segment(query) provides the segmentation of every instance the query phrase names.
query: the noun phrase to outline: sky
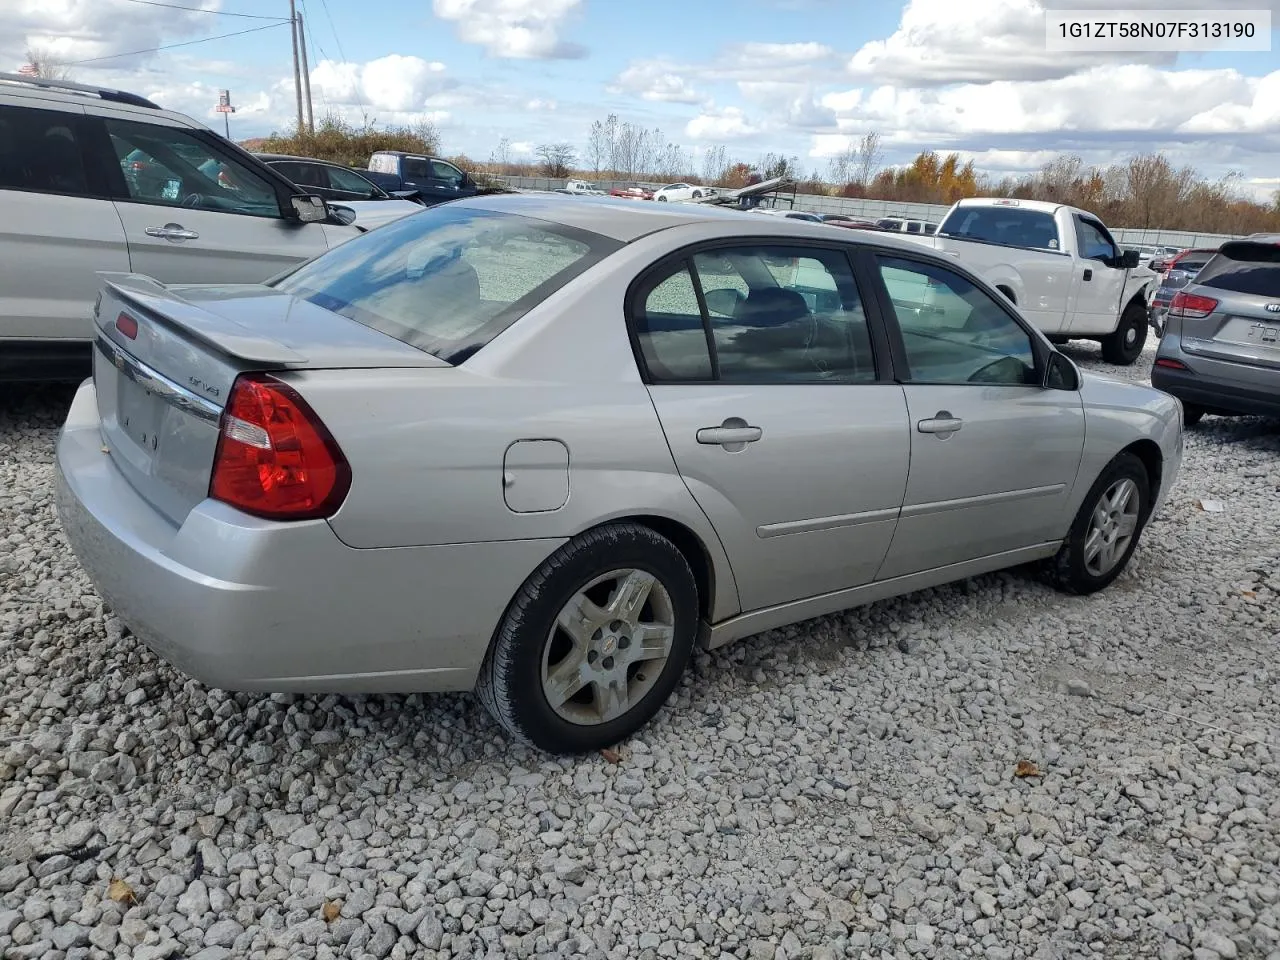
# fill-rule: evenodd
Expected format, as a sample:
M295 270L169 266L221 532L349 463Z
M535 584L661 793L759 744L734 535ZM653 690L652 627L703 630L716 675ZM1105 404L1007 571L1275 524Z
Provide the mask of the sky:
M1156 150L1213 178L1238 173L1243 195L1267 199L1280 185L1280 43L1267 53L1065 54L1045 51L1044 8L1079 10L1269 9L1280 28L1280 0L697 0L296 0L307 30L314 110L385 127L429 118L441 131L443 152L487 160L505 136L515 158L531 159L541 143L565 141L584 148L590 123L608 115L660 131L689 152L695 169L708 149L723 144L731 158L755 162L767 151L798 157L804 169L824 171L833 156L870 131L881 134L886 165L905 163L923 149L957 153L993 177L1028 172L1064 152L1101 166ZM134 91L222 130L217 91L229 88L236 109L229 126L236 140L291 129L296 115L290 30L270 19L288 17L289 0L0 0L0 70L15 70L33 45L73 65L75 79Z

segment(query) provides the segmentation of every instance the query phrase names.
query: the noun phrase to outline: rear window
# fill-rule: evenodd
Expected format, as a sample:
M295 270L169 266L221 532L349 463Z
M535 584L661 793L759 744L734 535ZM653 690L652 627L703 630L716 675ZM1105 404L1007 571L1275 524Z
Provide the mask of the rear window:
M1058 251L1062 248L1057 226L1052 214L1023 208L1000 206L960 207L940 225L936 233L947 236L1011 246Z
M1244 241L1224 244L1196 276L1197 285L1239 293L1280 298L1280 245ZM1180 261L1177 268L1183 268Z
M621 246L617 241L589 232L509 214L441 205L393 222L347 242L272 282L273 286L452 363L460 363L545 298Z

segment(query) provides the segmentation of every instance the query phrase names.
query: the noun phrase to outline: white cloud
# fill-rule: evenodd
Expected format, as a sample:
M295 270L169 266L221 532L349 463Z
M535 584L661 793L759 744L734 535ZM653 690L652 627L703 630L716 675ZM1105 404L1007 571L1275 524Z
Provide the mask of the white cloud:
M751 122L739 108L728 107L718 111L702 113L690 120L685 127L685 134L694 140L707 141L720 141L746 138L758 134L762 128Z
M628 94L647 101L687 104L702 104L708 101L706 96L695 88L684 74L685 68L665 60L635 61L622 71L607 91L614 93Z
M547 99L535 98L528 100L525 104L525 109L529 111L538 112L552 112L556 110L558 106L557 102L552 99Z
M582 0L434 0L433 9L436 17L456 23L459 37L465 42L481 46L493 57L516 59L574 59L584 57L587 52L583 46L560 39L559 31L564 21L579 8Z
M340 105L360 105L367 108L394 113L412 113L425 110L429 105L430 98L446 89L445 64L415 57L393 54L362 64L324 60L310 70L313 99Z

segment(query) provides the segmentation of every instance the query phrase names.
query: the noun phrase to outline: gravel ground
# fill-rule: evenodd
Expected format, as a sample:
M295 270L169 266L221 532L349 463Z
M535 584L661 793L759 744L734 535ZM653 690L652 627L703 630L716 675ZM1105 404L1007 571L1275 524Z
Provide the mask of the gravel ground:
M185 680L150 654L105 613L58 532L50 506L52 443L70 391L48 390L0 396L0 785L0 957L15 958L587 957L714 957L1253 958L1280 960L1280 724L1276 688L1280 659L1280 425L1209 418L1191 435L1181 483L1121 581L1095 598L1064 598L1018 573L992 576L780 630L699 659L671 706L619 754L559 761L509 746L470 696L337 698L228 695ZM1095 349L1069 348L1088 367L1104 369ZM1222 501L1222 512L1201 511L1197 498ZM1122 376L1146 378L1150 356ZM1039 775L1015 776L1022 760Z

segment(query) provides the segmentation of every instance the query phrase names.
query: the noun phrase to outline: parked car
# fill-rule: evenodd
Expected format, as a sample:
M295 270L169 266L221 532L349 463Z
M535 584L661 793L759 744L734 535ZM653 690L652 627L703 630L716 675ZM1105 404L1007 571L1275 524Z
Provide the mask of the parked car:
M749 212L817 223L824 223L822 217L817 214L809 212L782 208L773 208L753 207Z
M417 189L401 190L393 194L351 168L329 161L278 154L254 153L259 159L282 174L296 185L332 201L386 201L394 199L420 200L422 194Z
M821 221L831 225L847 228L858 229L877 230L881 229L875 221L861 218L857 218L842 214L828 214L819 214Z
M989 280L1057 344L1074 338L1100 341L1104 358L1112 364L1130 365L1140 356L1148 333L1147 300L1157 281L1154 272L1137 267L1137 251L1122 251L1100 219L1087 211L1060 204L1012 199L979 198L962 200L952 206L933 237L916 240L940 252L954 256Z
M1149 387L1082 375L1007 299L960 263L883 234L819 230L810 224L690 205L639 208L607 200L527 194L461 199L370 232L268 284L233 287L168 286L135 274L107 274L97 310L95 378L78 389L57 444L57 516L91 580L137 637L199 681L234 690L335 692L473 690L508 732L551 752L580 752L611 745L641 727L672 694L696 646L718 647L741 637L867 602L1019 564L1042 562L1052 583L1080 594L1103 589L1119 575L1178 475L1183 449L1178 401ZM943 313L904 300L908 280L951 297Z
M1176 258L1184 254L1203 252L1199 249L1186 249L1168 246L1161 248L1160 254L1155 258L1151 260L1148 266L1157 273L1164 273L1169 269Z
M628 187L616 187L610 190L610 196L631 199L654 200L654 194L652 190L638 185L633 185Z
M413 190L418 192L423 203L431 205L477 194L480 188L473 177L448 161L440 158L388 150L372 153L367 170L359 172L389 192Z
M1198 273L1217 251L1204 248L1204 250L1184 251L1171 260L1169 268L1160 276L1160 281L1151 298L1148 308L1149 320L1157 335L1163 335L1164 320L1171 302L1177 291L1193 280Z
M931 235L937 232L938 225L919 219L896 217L887 217L876 220L876 225L882 230L918 235Z
M1223 244L1193 278L1174 295L1166 317L1166 328L1158 346L1151 377L1152 385L1182 400L1186 425L1194 425L1205 415L1258 415L1280 417L1280 234L1259 234Z
M654 190L652 199L659 201L679 201L702 198L705 192L703 187L682 183L664 185Z
M138 270L166 282L236 283L261 281L363 232L354 212L330 209L320 196L306 193L247 152L196 121L126 91L0 73L0 380L81 379L88 374L93 331L89 316L98 288L96 272Z
M589 182L581 179L568 179L564 187L555 191L575 195L583 195L602 196L606 195L605 191L599 189Z

